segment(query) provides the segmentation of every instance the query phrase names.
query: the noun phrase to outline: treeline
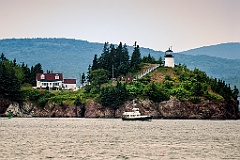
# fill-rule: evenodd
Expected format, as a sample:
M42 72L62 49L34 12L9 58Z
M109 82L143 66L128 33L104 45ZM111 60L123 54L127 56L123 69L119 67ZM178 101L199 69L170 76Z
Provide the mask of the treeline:
M139 46L135 41L133 52L130 58L126 43L123 45L121 41L117 47L116 47L112 44L109 45L109 43L105 42L101 56L98 59L97 54L95 54L92 65L89 68L89 73L92 71L99 69L103 69L108 71L108 77L111 78L122 76L125 76L130 73L136 73L140 68L140 64L141 62L148 63L162 63L162 58L160 57L158 61L154 60L156 59L150 55L150 54L146 57L141 58L141 55ZM91 76L90 78L89 76L90 80L91 82Z
M238 88L235 85L233 89L231 89L230 85L225 83L225 81L218 79L214 78L216 79L211 79L210 78L209 83L211 86L212 90L216 93L220 94L225 100L230 100L232 98L236 100L237 100L239 92Z
M28 84L34 86L36 85L36 73L43 73L42 67L40 63L36 64L36 65L31 67L30 69L27 65L28 64L21 63L23 64L17 64L15 59L12 61L8 60L2 52L0 59L0 98L4 98L12 100L20 100L21 98L20 89L22 84Z
M105 42L101 56L98 58L96 54L95 55L93 61L93 63L91 67L91 71L97 70L98 69L102 69L107 70L109 74L108 77L111 78L112 76L117 77L120 75L126 75L130 70L133 72L137 70L141 61L141 55L139 50L139 46L135 44L133 53L131 57L131 61L129 61L129 53L126 44L122 45L121 41L120 44L115 48L116 47L112 44L109 45L107 42Z
M238 100L237 99L239 92L239 91L235 85L233 89L232 89L229 84L227 84L223 81L219 79L214 79L207 76L206 73L195 68L192 72L184 65L183 66L179 65L179 66L175 67L175 71L178 76L178 80L181 82L176 86L178 86L173 92L175 96L181 100L187 99L195 103L199 101L203 98L211 100L223 100L228 101L232 99Z

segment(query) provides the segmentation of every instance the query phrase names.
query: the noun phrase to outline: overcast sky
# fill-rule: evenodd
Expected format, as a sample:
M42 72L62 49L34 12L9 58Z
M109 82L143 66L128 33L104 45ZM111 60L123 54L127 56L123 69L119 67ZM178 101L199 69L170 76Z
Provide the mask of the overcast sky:
M208 45L230 42L240 42L240 0L0 0L0 39L11 38L70 38L86 40L93 42L107 42L118 44L120 41L129 45L133 45L136 40L141 47L152 48L150 49L165 51L171 46L173 46L173 50L177 52Z

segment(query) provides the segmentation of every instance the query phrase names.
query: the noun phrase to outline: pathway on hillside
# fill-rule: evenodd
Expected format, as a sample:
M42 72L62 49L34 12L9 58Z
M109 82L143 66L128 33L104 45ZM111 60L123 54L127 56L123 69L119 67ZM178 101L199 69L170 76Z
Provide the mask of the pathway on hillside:
M152 72L160 66L161 65L157 64L153 66L152 67L145 70L143 72L137 76L137 79L139 79L143 77Z

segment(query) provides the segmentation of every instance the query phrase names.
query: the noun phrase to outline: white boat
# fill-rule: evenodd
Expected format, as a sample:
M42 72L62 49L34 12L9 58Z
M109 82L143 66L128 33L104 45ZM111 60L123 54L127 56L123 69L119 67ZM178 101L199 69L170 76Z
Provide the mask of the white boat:
M141 115L140 110L139 112L139 108L134 107L137 105L133 102L135 101L133 101L132 111L130 112L124 112L122 116L122 120L139 120L146 121L146 120L148 121L152 119L152 116L146 115Z

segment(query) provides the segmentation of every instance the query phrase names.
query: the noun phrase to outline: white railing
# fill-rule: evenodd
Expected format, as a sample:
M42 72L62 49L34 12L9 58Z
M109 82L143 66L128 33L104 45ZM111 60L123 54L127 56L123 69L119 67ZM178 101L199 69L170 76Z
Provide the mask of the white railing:
M139 79L145 76L153 71L159 67L161 65L155 65L157 66L153 66L153 67L146 70L137 76L137 79Z

